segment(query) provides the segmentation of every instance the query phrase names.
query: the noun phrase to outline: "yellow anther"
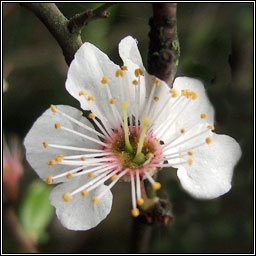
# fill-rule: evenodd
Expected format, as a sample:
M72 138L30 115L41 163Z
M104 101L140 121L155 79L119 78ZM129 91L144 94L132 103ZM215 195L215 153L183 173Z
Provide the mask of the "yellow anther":
M194 91L190 93L192 93L192 98L193 100L197 99L198 95L198 93Z
M212 125L208 125L207 128L211 130L214 130L216 128Z
M82 161L85 161L86 159L83 155L81 158Z
M193 154L194 156L194 152L192 151L188 151L188 155L192 156Z
M183 127L180 131L181 133L185 133L185 129Z
M55 159L56 162L61 162L63 159L63 155L59 154Z
M173 96L174 98L178 96L179 96L179 94L177 90L173 88L168 91L172 94L172 98Z
M136 77L140 77L138 76L143 75L143 71L140 69L136 69L134 72Z
M66 176L67 179L71 179L73 175L71 174L73 173L68 173Z
M93 197L92 200L93 203L98 204L99 203L99 199L97 197Z
M190 90L181 90L181 95L183 96L187 96L189 91Z
M47 148L48 146L47 142L45 140L43 143L44 148Z
M159 86L160 86L161 82L160 84L160 81L157 79L154 80L154 85Z
M109 100L110 104L114 104L116 100L112 98Z
M207 145L208 144L212 143L212 139L209 137L207 137L205 141L206 141Z
M54 127L57 129L61 128L61 124L60 123L56 123Z
M159 97L155 96L154 99L156 102L159 101Z
M113 181L117 179L117 175L116 174L112 176L111 179Z
M193 164L193 159L189 158L188 160L188 164L191 165Z
M137 80L133 80L132 84L134 85L138 85L138 81Z
M62 197L65 202L68 202L72 200L72 197L69 192L65 192L67 193L64 193Z
M124 72L120 69L118 69L115 74L116 77L120 77L118 76L123 77L124 76Z
M200 117L203 119L206 119L207 115L206 113L202 113Z
M108 82L108 78L105 76L104 75L101 81L102 84L107 84Z
M88 101L95 101L96 98L93 96L88 96Z
M48 164L48 165L52 166L56 165L57 162L54 160L50 160Z
M123 109L127 110L128 109L130 104L129 103L128 101L124 101L120 103L122 104L121 105Z
M137 200L137 204L140 206L144 204L144 199L142 198L138 198Z
M93 173L89 173L88 176L90 178L94 177Z
M125 71L129 71L128 70L127 66L121 66L121 70Z
M161 188L161 184L158 182L156 182L152 184L153 191L154 190L159 190Z
M154 157L154 154L150 152L148 154L147 152L146 158L149 159Z
M53 177L52 176L48 176L46 180L47 185L48 184L51 184L53 180Z
M88 92L84 90L83 90L79 92L79 96L86 95L88 95Z
M82 196L88 196L88 191L87 190L83 190L81 193Z
M53 112L57 112L57 108L53 105L50 105L51 111Z
M131 215L134 217L138 217L140 213L138 208L133 209L131 211Z
M88 117L91 119L95 118L96 117L94 113L90 113Z

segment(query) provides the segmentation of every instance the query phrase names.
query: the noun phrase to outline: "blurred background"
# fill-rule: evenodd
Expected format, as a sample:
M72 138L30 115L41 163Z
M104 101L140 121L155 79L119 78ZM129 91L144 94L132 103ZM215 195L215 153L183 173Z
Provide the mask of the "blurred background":
M242 157L235 170L233 180L233 186L230 192L219 198L208 201L199 201L192 198L182 190L174 171L160 173L159 179L162 184L160 195L169 198L173 206L174 222L169 226L160 225L148 226L145 230L146 242L139 248L134 248L134 239L136 228L130 215L130 187L126 184L117 184L113 190L114 198L112 211L108 217L94 229L83 232L76 232L65 229L56 218L55 211L49 204L48 197L52 187L41 182L25 160L22 142L33 123L51 104L67 104L79 108L78 102L70 96L64 87L67 70L67 66L59 46L43 24L29 11L14 3L3 3L3 130L6 140L3 170L5 190L3 195L5 199L3 221L3 253L21 253L25 251L15 237L15 227L34 246L42 253L127 253L131 252L164 253L253 253L254 245L254 180L253 165L254 161L253 146L254 131L253 122L253 3L179 3L177 12L178 32L181 49L181 56L177 76L187 76L200 78L204 82L210 99L216 110L216 133L230 135L240 143L243 153ZM147 60L149 19L152 15L152 6L148 3L120 3L110 8L111 16L104 20L96 20L88 24L82 32L83 41L89 41L106 53L115 62L122 65L117 49L119 41L128 34L136 38L146 67ZM101 4L77 3L57 3L59 8L67 18L90 8L95 8Z

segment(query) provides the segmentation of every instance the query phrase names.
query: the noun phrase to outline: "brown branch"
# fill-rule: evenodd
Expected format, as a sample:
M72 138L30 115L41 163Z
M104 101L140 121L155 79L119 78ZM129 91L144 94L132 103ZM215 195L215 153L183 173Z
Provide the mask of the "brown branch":
M21 3L21 7L22 6L30 10L41 20L51 33L57 41L61 48L62 48L63 54L68 65L70 64L74 57L75 52L77 51L82 44L82 40L81 39L80 34L74 33L70 33L67 27L68 20L60 11L55 4L51 3L27 3Z
M108 18L110 15L111 14L107 11L105 10L107 9L116 4L117 3L106 3L93 10L87 10L82 13L78 14L77 14L69 20L68 27L70 32L79 31L84 25L89 24L87 23L96 19L103 18Z
M177 33L176 19L176 15L177 3L153 3L153 17L150 19L149 24L151 28L149 35L150 40L148 56L148 69L150 73L165 81L169 86L171 86L175 76L178 63L178 59L180 54L180 50Z

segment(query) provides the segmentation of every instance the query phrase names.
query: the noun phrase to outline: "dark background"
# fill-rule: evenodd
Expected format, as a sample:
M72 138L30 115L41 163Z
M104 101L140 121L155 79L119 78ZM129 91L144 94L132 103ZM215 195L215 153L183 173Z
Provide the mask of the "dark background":
M173 204L174 222L169 226L158 225L146 228L147 242L143 245L145 253L252 253L254 246L253 231L254 202L253 143L254 139L253 114L253 3L179 3L177 15L178 33L181 49L181 56L177 76L184 75L202 79L208 92L209 97L215 108L216 114L216 133L231 135L240 143L243 153L242 157L235 170L233 180L233 186L230 192L219 198L208 201L199 201L192 198L181 189L176 173L172 171L161 173L159 178L163 188L160 193L169 198ZM14 3L3 3L3 74L9 88L3 95L3 130L6 135L15 134L22 140L36 119L51 104L67 104L79 108L78 102L70 96L64 87L67 69L61 50L55 40L41 22L29 11ZM113 190L114 197L113 208L108 218L95 228L85 232L73 232L62 227L55 215L47 228L47 237L37 244L40 252L49 253L127 253L132 250L134 234L132 230L133 220L129 213L130 205L130 185L119 183ZM136 38L146 67L147 62L148 38L149 27L147 22L152 15L151 3L120 3L109 9L111 16L106 20L97 20L90 23L83 30L82 39L94 44L109 56L114 62L121 64L117 49L119 41L128 34ZM25 174L21 181L20 199L16 202L15 207L19 216L23 197L27 187L37 176L24 160ZM68 18L89 8L93 8L100 4L72 3L61 3L57 6ZM3 236L3 250L7 253L16 253L23 252L4 223Z

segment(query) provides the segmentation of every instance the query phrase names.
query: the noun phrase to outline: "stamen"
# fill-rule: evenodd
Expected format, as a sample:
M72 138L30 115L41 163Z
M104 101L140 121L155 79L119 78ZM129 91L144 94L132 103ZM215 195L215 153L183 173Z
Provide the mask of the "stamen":
M99 203L99 199L97 197L93 197L92 200L93 203L98 204Z
M200 117L203 119L206 119L207 115L206 113L202 113Z
M125 148L126 152L131 153L133 153L133 148L131 144L130 145L129 136L128 120L127 111L129 106L129 102L128 101L125 101L121 102L121 105L123 109L124 122L124 126L123 129L124 127L125 143Z
M69 150L78 151L93 152L106 152L103 150L97 149L85 148L75 147L62 145L52 144L48 144L48 147L57 148Z
M189 158L188 160L188 164L191 165L193 164L193 159Z
M47 148L48 146L47 142L45 140L43 143L44 148Z
M123 66L125 65L121 66L121 70L125 71L129 71L128 70L127 66Z
M56 123L54 127L56 128L54 129L60 129L61 128L61 124L60 123Z
M215 131L215 127L212 125L208 125L207 128L213 131L214 129Z
M138 85L138 81L137 80L133 80L132 84L134 85Z
M175 98L179 96L179 94L177 90L173 88L168 91L172 94L173 99L174 98Z
M142 197L141 196L141 190L140 181L139 170L136 170L136 189L137 199L137 203L139 206L143 205L144 201Z
M120 69L118 69L115 74L116 77L120 77L118 76L123 77L124 76L124 72Z
M137 208L135 208L131 210L131 215L134 217L138 217L140 213L139 214L139 209Z
M84 90L83 90L79 92L79 96L86 95L88 95L88 92Z
M56 112L57 110L55 106L54 105L50 105L51 110L52 112Z
M67 179L71 179L73 175L71 174L73 173L68 173L66 177Z
M207 144L211 144L212 143L212 139L209 137L207 138L205 139L207 140L205 140Z
M131 171L130 173L131 184L131 188L132 204L132 208L131 213L133 217L137 217L139 215L139 211L136 207L136 202L135 187L134 177Z
M54 160L50 160L48 164L51 166L57 165L55 164L58 163Z
M114 104L116 100L112 98L111 97L109 101L111 103L109 104Z
M67 202L71 201L72 199L72 197L69 192L67 192L62 195L64 196L62 196L64 201Z
M156 102L159 101L159 97L155 96L154 99Z
M153 190L159 190L161 188L161 184L159 182L155 182L155 181L150 175L147 171L144 171L144 173L148 179L152 186Z
M104 75L101 81L102 84L107 84L108 82L108 78L105 76Z
M48 184L52 184L53 178L52 176L48 176L47 180L46 178L46 183Z
M141 164L145 162L145 155L141 152L143 147L145 135L147 131L147 129L150 123L150 119L148 117L144 117L143 120L143 127L140 136L139 141L137 146L137 150L134 160L133 158L133 162L138 163L136 164Z
M81 193L82 196L88 196L88 194L89 194L87 190L83 190Z

